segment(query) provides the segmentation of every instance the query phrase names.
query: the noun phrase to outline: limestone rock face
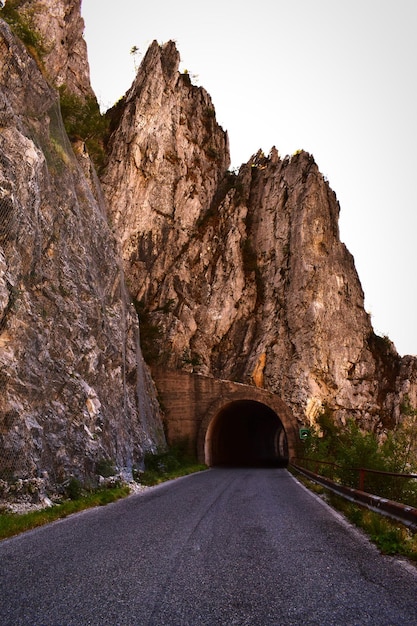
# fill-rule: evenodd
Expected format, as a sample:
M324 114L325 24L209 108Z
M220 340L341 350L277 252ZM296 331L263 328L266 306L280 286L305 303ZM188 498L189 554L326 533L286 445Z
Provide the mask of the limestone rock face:
M220 200L217 195L229 162L227 135L216 122L212 102L206 91L191 84L189 76L178 74L179 55L172 41L161 48L155 41L146 55L136 80L122 102L111 113L113 127L117 128L111 137L107 169L101 179L110 210L109 218L122 244L122 251L128 270L129 287L138 302L142 301L154 311L158 308L168 314L173 306L177 313L168 315L165 331L170 337L166 354L169 365L190 348L190 338L197 330L199 312L194 310L195 299L186 293L194 267L198 272L202 263L208 271L214 271L212 254L203 249L195 239L199 231L199 223L215 211ZM146 342L146 329L142 324L142 339ZM234 272L235 264L230 258L229 269ZM185 250L196 255L190 259Z
M164 280L167 269L189 244L197 222L209 208L229 161L227 134L217 124L211 99L205 90L192 86L188 74L178 74L179 55L172 41L161 48L155 41L147 53L137 79L125 97L111 112L112 124L118 128L112 136L109 147L109 166L101 179L104 191L111 203L110 219L122 244L124 258L128 260L130 286L138 301L159 289L159 284ZM165 304L175 295L168 287L161 297L166 299Z
M82 97L95 97L91 87L86 43L83 37L84 27L84 21L81 15L81 0L21 0L18 4L18 12L27 23L40 37L43 50L42 59L48 80L56 87L66 86L69 92Z
M130 468L142 460L144 451L163 442L159 410L152 382L138 348L139 334L136 314L127 295L116 241L108 227L105 209L93 196L64 131L56 92L47 83L35 63L4 22L0 21L0 397L0 450L2 478L41 477L47 484L56 485L72 476L85 480L91 479L101 461L110 461L120 468Z
M178 52L172 42L161 47L154 43L146 55L136 80L122 102L111 112L113 131L109 145L109 159L102 181L109 208L111 221L120 240L129 287L142 315L142 339L150 344L145 356L157 364L262 386L283 397L302 423L311 423L326 403L342 421L351 416L367 427L392 427L400 418L400 409L404 393L417 400L416 359L401 360L390 341L376 336L364 307L362 288L351 256L338 236L339 207L336 196L320 173L312 156L304 152L282 159L274 147L268 157L259 152L236 173L228 171L229 161L226 135L216 123L212 104L205 90L192 86L187 77L178 73Z

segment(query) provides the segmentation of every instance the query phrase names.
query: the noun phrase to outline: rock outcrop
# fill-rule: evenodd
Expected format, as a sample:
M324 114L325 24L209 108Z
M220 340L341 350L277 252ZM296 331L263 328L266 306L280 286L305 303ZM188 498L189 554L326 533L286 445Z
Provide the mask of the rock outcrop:
M28 48L40 65L49 83L58 88L65 86L69 92L83 98L96 98L91 86L86 43L83 37L84 27L84 21L81 15L81 0L9 0L7 4L15 10L18 16L16 20L20 26L19 31L23 29L29 39Z
M259 385L282 396L303 424L313 421L326 403L342 421L351 416L367 427L390 427L399 421L404 394L417 404L417 359L401 359L390 341L376 336L364 307L363 294L352 256L340 241L338 227L339 206L336 197L311 156L303 152L281 159L274 147L268 157L259 152L236 173L228 171L229 159L226 133L216 124L214 108L207 93L178 72L179 55L172 41L160 47L155 41L148 51L132 87L110 115L113 129L108 149L108 165L101 179L110 210L110 219L121 242L124 264L130 290L142 311L144 342L150 337L149 359L170 368L182 368L211 376Z
M47 82L33 59L0 19L0 409L0 433L1 479L39 479L44 487L53 489L73 476L84 481L94 480L100 464L106 463L129 470L142 462L144 451L164 442L159 410L152 382L140 352L137 316L126 291L117 242L108 227L105 206L96 200L75 157L63 126L57 92Z

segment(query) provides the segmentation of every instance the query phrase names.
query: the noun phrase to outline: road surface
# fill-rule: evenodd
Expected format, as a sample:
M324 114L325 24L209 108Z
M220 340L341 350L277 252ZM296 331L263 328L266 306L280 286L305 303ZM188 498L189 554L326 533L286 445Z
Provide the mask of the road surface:
M2 626L33 625L219 626L356 625L417 626L417 569L381 554L317 497L311 494L284 469L225 469L217 468L164 484L105 507L87 511L0 543L0 622Z

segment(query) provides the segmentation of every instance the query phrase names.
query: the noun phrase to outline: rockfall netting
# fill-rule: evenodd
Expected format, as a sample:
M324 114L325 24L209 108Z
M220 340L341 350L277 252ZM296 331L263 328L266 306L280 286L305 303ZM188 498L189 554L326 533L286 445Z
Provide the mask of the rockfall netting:
M101 471L129 474L142 463L143 453L164 442L156 394L141 354L137 316L125 284L117 243L109 227L97 177L82 143L73 149L64 128L57 94L47 84L21 46L15 42L0 19L0 404L0 498L37 500L45 493L58 492L73 479L85 484L95 483Z

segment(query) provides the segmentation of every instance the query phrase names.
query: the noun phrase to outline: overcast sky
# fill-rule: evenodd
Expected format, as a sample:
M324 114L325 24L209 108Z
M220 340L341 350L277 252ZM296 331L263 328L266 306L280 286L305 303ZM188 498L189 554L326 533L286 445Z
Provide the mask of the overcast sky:
M341 205L340 228L342 240L353 255L365 295L365 309L372 314L372 322L376 333L390 336L400 354L417 354L417 184L417 0L213 0L202 2L198 0L82 0L92 84L103 110L112 105L128 90L135 76L135 68L153 39L161 43L174 39L182 59L181 69L191 72L195 83L204 87L212 97L218 121L229 134L232 167L239 166L260 149L267 153L274 144L282 157L302 148L313 154L321 172L326 176ZM135 45L141 54L133 56L130 51Z

